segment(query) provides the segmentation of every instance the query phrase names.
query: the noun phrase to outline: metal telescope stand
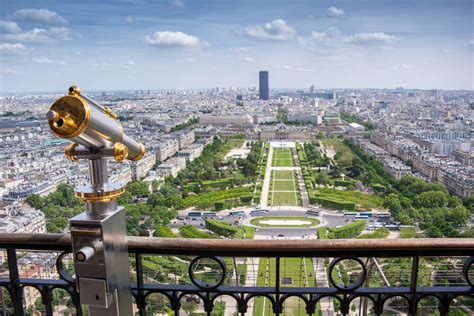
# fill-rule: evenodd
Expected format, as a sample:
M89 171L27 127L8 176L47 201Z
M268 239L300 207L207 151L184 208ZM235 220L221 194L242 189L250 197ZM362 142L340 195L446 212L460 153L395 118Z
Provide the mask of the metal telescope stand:
M89 160L89 164L91 184L76 188L76 195L86 202L86 211L70 219L70 224L76 279L81 304L88 305L90 316L110 316L114 315L127 316L132 315L132 297L130 287L130 280L125 213L123 207L117 207L116 199L124 190L122 186L108 182L106 158L110 157L110 149L95 150L86 148L82 146L77 146L74 152L77 158L84 158Z

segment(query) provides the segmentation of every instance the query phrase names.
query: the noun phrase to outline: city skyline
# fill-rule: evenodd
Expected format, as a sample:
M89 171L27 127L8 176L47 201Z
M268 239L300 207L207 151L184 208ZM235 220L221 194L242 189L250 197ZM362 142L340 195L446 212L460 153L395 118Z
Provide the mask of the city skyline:
M0 2L2 13L0 17L0 92L58 91L74 82L89 90L178 89L204 89L218 86L251 87L258 86L257 72L264 68L272 73L272 88L304 88L313 84L318 88L394 88L399 86L416 89L473 89L473 57L474 40L472 32L473 6L471 1L406 1L393 3L370 1L323 1L315 4L308 1L299 1L289 4L282 1L201 2L177 0L159 2L136 0L84 2L73 7L59 1L44 1L39 5L32 1Z

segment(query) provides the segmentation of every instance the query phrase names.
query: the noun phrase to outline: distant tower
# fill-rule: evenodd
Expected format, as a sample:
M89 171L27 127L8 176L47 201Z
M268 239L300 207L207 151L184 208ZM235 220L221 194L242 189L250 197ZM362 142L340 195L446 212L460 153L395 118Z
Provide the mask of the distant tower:
M260 71L259 74L259 98L262 100L269 100L269 75L268 71Z
M310 92L313 93L315 92L315 87L316 86L312 85L310 87Z

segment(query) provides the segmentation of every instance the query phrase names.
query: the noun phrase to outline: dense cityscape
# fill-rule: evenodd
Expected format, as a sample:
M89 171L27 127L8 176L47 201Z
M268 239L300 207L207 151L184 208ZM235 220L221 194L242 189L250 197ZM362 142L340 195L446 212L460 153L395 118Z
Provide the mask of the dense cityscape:
M264 72L259 88L218 87L208 90L122 91L91 93L93 99L113 109L130 135L146 144L146 155L138 162L110 162L111 181L127 184L128 190L118 199L127 211L127 230L129 235L196 238L245 238L270 239L449 237L473 237L472 221L474 182L473 118L474 96L472 91L411 90L402 88L379 90L320 90L311 85L308 89L280 91L268 89L269 72ZM69 218L83 210L82 202L72 197L72 188L88 182L87 164L83 162L72 163L62 154L67 141L58 139L50 132L44 114L58 94L13 94L1 96L1 158L2 232L67 232ZM40 273L50 269L51 261L41 258ZM37 258L23 257L26 265L38 265ZM255 303L255 312L264 308L258 299ZM247 271L248 282L259 282L259 277L250 278ZM254 268L267 263L251 262ZM330 301L326 309L335 310Z
M270 1L112 0L71 4L53 0L39 4L30 0L0 1L0 244L0 315L64 316L101 315L271 316L474 315L474 113L472 1L308 1Z

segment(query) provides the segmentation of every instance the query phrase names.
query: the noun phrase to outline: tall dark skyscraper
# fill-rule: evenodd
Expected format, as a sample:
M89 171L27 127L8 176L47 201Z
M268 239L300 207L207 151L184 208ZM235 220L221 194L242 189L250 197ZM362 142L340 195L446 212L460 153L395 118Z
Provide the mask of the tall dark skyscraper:
M259 74L259 98L262 100L269 100L269 75L268 71L260 71Z

